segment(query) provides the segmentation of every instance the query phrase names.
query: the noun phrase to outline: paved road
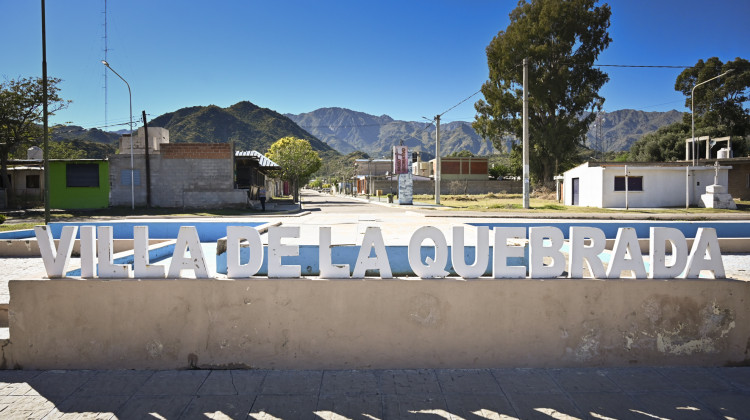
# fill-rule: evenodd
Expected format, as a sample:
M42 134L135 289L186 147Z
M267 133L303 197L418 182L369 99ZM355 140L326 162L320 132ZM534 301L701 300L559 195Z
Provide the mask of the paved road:
M310 190L302 190L301 193L302 206L304 210L312 212L335 213L401 213L414 210L413 208L404 206L387 206L387 198L382 196L379 202L375 199L368 201L364 199L349 196L337 195L323 194Z
M722 419L750 419L750 368L741 368L501 369L460 370L451 369L344 371L205 371L0 371L0 417L24 419L88 418L107 419L316 419L320 420L421 418L428 419Z

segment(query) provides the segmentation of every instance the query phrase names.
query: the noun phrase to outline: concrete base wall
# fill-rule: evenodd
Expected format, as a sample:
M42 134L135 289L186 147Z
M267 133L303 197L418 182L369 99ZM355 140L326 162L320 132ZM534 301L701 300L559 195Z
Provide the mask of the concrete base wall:
M15 280L10 282L10 344L2 348L5 366L29 369L118 369L247 368L294 369L441 368L685 365L716 366L750 363L750 283L733 280L528 280L445 280L368 279L364 280L272 279L260 278L243 280Z

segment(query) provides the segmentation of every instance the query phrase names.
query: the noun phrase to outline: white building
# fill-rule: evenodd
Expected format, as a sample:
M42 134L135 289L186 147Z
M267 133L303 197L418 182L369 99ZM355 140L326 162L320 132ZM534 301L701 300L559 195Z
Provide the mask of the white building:
M648 208L685 207L686 201L691 206L702 206L701 195L706 193L706 186L714 184L717 173L715 166L690 166L690 162L650 163L641 162L635 163L624 163L588 162L564 172L563 191L563 200L565 205L570 205L605 208ZM728 172L731 166L721 166L718 170L718 184L728 186Z

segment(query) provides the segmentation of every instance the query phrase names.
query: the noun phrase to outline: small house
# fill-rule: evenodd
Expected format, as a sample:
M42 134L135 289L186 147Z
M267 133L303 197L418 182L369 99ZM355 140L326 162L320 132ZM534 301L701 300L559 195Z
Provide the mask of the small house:
M666 162L654 163L640 162L634 163L588 162L564 172L563 189L563 200L566 205L606 208L655 208L695 206L702 206L701 195L706 194L706 187L716 183L726 186L728 181L728 173L732 166L692 166L690 162Z

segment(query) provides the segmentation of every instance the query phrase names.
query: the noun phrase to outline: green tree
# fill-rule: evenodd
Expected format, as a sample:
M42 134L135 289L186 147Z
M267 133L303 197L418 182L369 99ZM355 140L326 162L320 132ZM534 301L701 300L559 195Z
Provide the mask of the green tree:
M464 150L460 151L455 151L447 155L446 157L471 157L475 156L471 151L467 150Z
M9 157L20 148L38 144L43 131L40 126L43 116L43 98L44 90L41 78L23 78L16 80L10 80L0 83L0 174L4 185L8 185L8 200L11 204L15 199L15 192L13 186L9 182L7 168ZM47 87L48 103L48 111L50 115L59 110L66 107L69 101L65 101L58 96L59 89L57 86L61 79L49 78Z
M715 56L704 61L700 59L695 66L684 70L676 79L675 90L683 93L686 97L686 107L690 108L692 104L691 95L694 86L730 70L729 74L699 87L695 90L695 137L706 136L717 137L732 136L732 149L736 155L742 155L748 152L748 143L747 139L750 134L750 110L744 106L750 99L750 64L746 59L737 58L733 61L723 63ZM653 133L646 134L631 146L628 158L634 161L675 161L685 159L685 140L692 136L692 113L685 113L683 121L662 127ZM704 149L699 147L699 153Z
M309 187L314 189L317 188L321 188L323 184L321 180L317 179L310 181L308 185Z
M659 128L656 132L648 133L642 137L632 145L629 151L629 160L641 162L662 162L682 160L685 156L685 139L690 137L690 125L683 122L678 122Z
M510 25L495 37L486 49L490 76L481 88L484 98L474 105L478 115L472 126L483 138L491 139L498 149L502 151L501 137L508 134L522 138L522 59L528 58L530 169L533 179L545 182L552 180L556 168L576 159L579 145L584 143L586 133L605 100L597 93L609 77L593 65L598 56L611 42L608 32L611 12L608 5L596 6L596 0L521 0L517 8L510 13Z
M723 63L716 57L711 57L705 61L699 60L696 65L683 71L677 78L675 84L675 90L683 93L686 97L685 106L690 108L694 98L696 128L713 130L713 136L738 136L743 137L750 134L750 110L745 107L750 99L750 61L740 58ZM697 85L730 70L729 74L698 87L694 92L695 97L691 98L693 88ZM685 122L691 124L692 115L688 113L685 117Z
M290 137L284 137L272 144L265 156L280 165L280 178L291 183L295 202L299 202L299 186L305 184L316 171L320 168L322 161L317 151L315 151L307 140Z

